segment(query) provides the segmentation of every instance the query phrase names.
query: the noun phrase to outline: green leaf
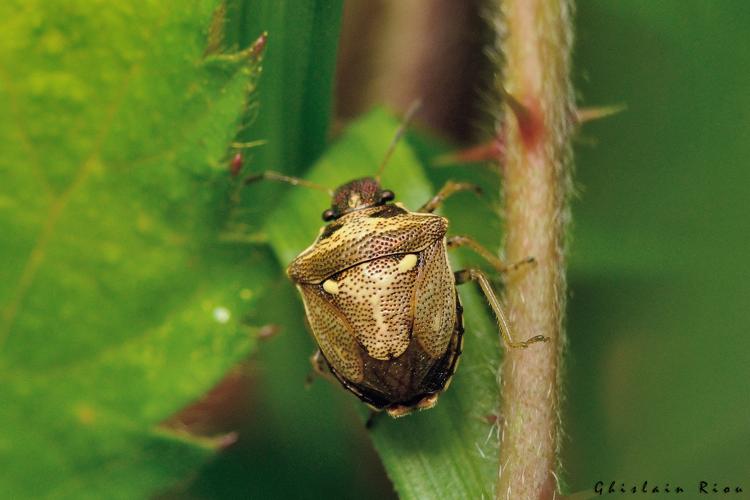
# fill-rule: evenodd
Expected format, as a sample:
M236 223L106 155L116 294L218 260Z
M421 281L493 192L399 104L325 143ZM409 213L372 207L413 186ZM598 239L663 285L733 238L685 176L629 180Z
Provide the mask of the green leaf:
M258 297L261 301L249 311L260 321L279 324L280 334L260 347L254 357L250 411L238 426L239 442L205 469L187 491L178 495L205 498L240 498L249 496L261 498L303 498L318 495L345 497L355 491L367 498L361 486L378 459L360 426L353 426L346 395L318 383L305 390L305 379L310 369L308 358L313 348L309 334L305 331L295 291L278 265L272 267L277 281ZM248 141L264 140L266 144L242 151L248 159L247 173L270 169L300 175L325 147L332 107L333 80L342 4L341 0L318 0L303 2L284 0L238 0L228 2L227 44L242 47L251 42L259 31L268 31L268 42L264 56L263 73L258 83L258 106L249 110L250 117L243 125L239 138ZM263 240L262 229L287 186L273 183L249 186L240 193L243 210L236 219L236 237ZM362 465L355 470L345 465L355 462Z
M442 395L436 408L397 420L381 417L371 432L375 445L400 496L404 498L478 498L491 496L497 467L497 437L490 418L496 411L498 390L495 378L499 349L496 325L490 318L480 296L470 287L460 291L465 310L466 339L460 368L450 388ZM352 125L312 168L308 179L333 188L353 178L374 174L400 122L383 111L377 110ZM291 190L270 219L271 223L266 227L272 247L282 262L287 263L314 240L321 225L320 214L330 201L320 192L298 188ZM383 186L394 190L398 199L414 210L431 197L434 191L415 154L406 142L402 142L397 148L383 176ZM304 314L300 304L299 315ZM330 390L343 390L338 386Z
M271 255L218 242L231 208L226 201L230 190L225 155L247 104L259 68L249 53L204 56L208 29L217 1L174 2L33 2L0 7L0 150L0 222L2 266L0 285L0 461L3 465L0 487L3 497L141 497L170 484L210 456L217 444L157 428L159 423L202 394L253 347L253 328L243 325L242 316L270 277Z
M243 47L251 43L259 32L267 31L269 36L262 79L259 83L260 106L258 115L249 122L240 135L248 140L263 139L266 145L252 151L254 163L259 169L272 169L292 173L300 173L320 155L325 147L332 107L333 85L340 22L343 9L341 0L294 1L290 0L233 0L228 3L228 43Z

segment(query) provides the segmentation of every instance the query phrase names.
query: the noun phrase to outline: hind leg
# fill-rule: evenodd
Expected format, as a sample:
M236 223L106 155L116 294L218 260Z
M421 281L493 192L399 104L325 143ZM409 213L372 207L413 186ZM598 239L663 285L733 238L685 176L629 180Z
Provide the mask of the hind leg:
M316 377L320 377L331 381L335 381L335 378L331 372L326 360L319 348L310 356L311 370L306 379L306 386L310 386Z
M512 348L526 348L531 344L541 342L547 342L550 338L540 335L536 335L524 341L514 341L511 335L509 324L505 315L488 279L483 272L477 269L470 268L454 272L456 285L460 285L472 281L477 282L486 299L494 312L501 335L506 346Z

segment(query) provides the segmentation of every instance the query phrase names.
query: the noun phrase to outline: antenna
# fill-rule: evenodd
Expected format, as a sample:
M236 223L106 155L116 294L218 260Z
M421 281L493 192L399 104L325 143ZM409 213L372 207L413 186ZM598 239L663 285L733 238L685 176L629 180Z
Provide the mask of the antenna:
M422 104L421 99L416 99L411 104L404 115L403 120L392 140L389 146L385 156L378 169L375 178L379 183L381 175L394 152L396 146L405 132L410 122L418 110L421 108Z
M245 185L262 180L270 180L280 182L284 182L296 186L300 186L322 191L332 197L334 193L332 189L326 187L310 181L294 177L287 176L277 172L268 170L248 177L244 181Z

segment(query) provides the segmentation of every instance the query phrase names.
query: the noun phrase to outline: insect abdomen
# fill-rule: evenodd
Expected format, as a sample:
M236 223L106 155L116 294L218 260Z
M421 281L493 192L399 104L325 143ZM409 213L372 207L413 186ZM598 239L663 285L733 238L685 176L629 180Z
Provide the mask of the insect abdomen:
M403 356L390 360L376 360L365 356L363 367L363 381L355 382L344 379L331 365L332 371L346 388L353 392L364 402L378 409L400 406L405 407L414 407L422 400L443 390L447 385L454 373L461 353L463 330L461 307L456 295L456 319L449 345L441 357L435 360L424 351L418 341L413 337Z

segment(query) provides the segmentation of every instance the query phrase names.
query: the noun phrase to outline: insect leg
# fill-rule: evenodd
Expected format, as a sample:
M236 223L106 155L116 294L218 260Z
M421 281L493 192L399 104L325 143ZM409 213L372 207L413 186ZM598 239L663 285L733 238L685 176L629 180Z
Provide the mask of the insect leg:
M365 428L369 430L373 428L375 422L379 417L377 416L381 414L381 411L371 410L367 420L365 424Z
M527 348L530 344L538 342L545 342L550 339L541 335L537 335L524 341L515 341L511 338L509 324L499 302L489 281L482 271L470 267L469 269L461 270L454 273L457 286L472 281L478 282L482 291L494 312L501 335L506 345L511 348Z
M335 381L335 379L331 373L326 361L321 352L318 348L310 358L310 361L312 368L306 379L305 384L308 388L312 383L317 375L331 381Z
M480 187L474 184L448 181L438 192L435 196L421 207L417 212L430 213L437 209L448 197L459 191L474 191L477 195L481 195L482 191Z
M301 186L318 190L326 193L332 195L333 191L328 188L307 180L295 177L288 176L274 171L269 170L246 177L243 181L245 185L262 180L269 180L287 183L296 186Z
M512 272L525 265L531 264L535 262L534 258L530 257L510 265L506 265L500 258L470 237L458 235L447 238L446 242L448 250L465 246L471 249L488 262L494 268L501 273Z

